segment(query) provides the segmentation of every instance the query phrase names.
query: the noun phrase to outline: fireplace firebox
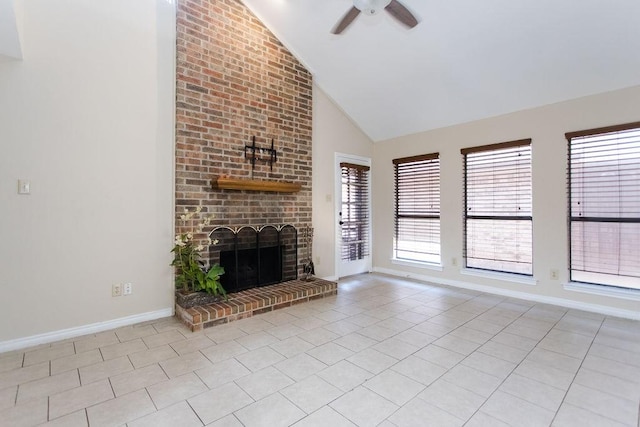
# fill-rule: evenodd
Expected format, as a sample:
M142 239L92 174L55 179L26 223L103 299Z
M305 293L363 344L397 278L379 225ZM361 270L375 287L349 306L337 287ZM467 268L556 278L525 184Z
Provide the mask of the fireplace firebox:
M297 231L295 227L289 224L273 225L230 227L226 226L216 227L210 234L211 239L218 243L209 247L209 262L218 263L225 269L225 274L221 278L221 283L227 292L235 292L251 288L269 285L298 278L298 252Z

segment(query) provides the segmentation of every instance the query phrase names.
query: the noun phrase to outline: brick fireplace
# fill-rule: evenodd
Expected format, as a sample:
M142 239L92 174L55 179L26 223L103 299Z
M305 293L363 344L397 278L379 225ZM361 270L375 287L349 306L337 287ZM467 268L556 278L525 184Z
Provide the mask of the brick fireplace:
M266 224L291 224L299 230L311 225L312 121L312 76L239 0L179 0L177 8L176 155L175 187L176 211L201 205L203 212L215 215L213 226L260 226ZM294 192L231 190L213 188L211 182L217 177L297 183L302 189ZM260 151L272 148L277 154L272 164L248 159L245 154L246 146L253 143ZM297 259L303 259L303 246L299 245Z
M178 0L177 9L176 134L175 193L176 214L200 206L204 214L213 214L212 226L236 229L243 226L258 227L268 224L291 224L297 231L311 226L312 205L312 76L239 0ZM188 309L176 308L178 316L194 330L234 320L308 300L335 294L336 284L320 280L305 282L296 279L301 271L300 262L306 252L304 245L296 245L295 254L284 254L278 246L275 253L262 255L294 258L293 272L284 283L242 291L232 295L229 301ZM260 180L278 184L251 190L225 189L211 184L226 180ZM176 234L192 230L196 224L187 224L183 230L177 225ZM215 259L216 254L211 251L208 258ZM248 156L247 151L260 158Z

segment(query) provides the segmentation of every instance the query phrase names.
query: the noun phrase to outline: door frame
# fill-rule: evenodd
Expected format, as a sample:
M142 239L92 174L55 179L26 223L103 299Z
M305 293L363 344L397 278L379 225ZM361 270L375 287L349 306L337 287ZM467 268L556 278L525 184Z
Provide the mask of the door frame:
M350 154L335 152L334 157L334 226L336 231L334 239L335 243L334 247L335 259L335 277L339 279L348 275L343 274L342 269L341 249L342 243L342 230L339 224L340 218L339 213L342 207L342 189L341 170L340 163L345 162L357 164L371 167L371 158ZM360 273L372 272L372 258L373 246L372 225L373 221L372 210L372 198L371 200L372 191L371 168L370 170L369 177L368 194L369 224L368 223L369 251L368 259L366 262L366 269Z

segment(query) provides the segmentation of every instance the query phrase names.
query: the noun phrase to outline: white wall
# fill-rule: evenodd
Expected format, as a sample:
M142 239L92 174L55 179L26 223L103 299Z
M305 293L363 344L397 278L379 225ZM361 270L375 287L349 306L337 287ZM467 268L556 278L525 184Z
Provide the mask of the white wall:
M336 236L335 199L335 187L337 178L335 168L335 153L347 154L357 156L371 158L373 154L373 143L333 102L318 86L313 84L313 146L312 150L313 162L313 213L312 218L314 230L313 251L313 257L316 276L335 279L337 275L335 263Z
M565 290L563 285L568 281L567 231L566 158L567 144L564 134L568 132L631 122L640 120L640 86L628 89L574 100L494 118L375 143L373 164L374 194L374 270L435 281L447 284L476 287L483 286L500 293L523 292L543 301L567 303L587 308L603 308L609 312L640 317L640 299L630 300ZM515 281L472 276L461 273L463 238L462 218L463 190L461 148L521 139L532 138L534 243L534 271L535 285L522 284ZM439 151L441 162L441 231L443 271L411 267L392 263L394 177L392 159ZM550 280L550 269L560 270L560 280ZM457 258L459 266L453 266L452 259Z
M0 275L0 347L9 348L21 340L44 334L135 316L171 314L173 298L169 250L172 246L175 6L166 0L67 0L61 1L21 0L23 61L0 62ZM133 282L133 296L111 298L112 283ZM31 180L31 195L17 195L17 179Z
M20 41L20 24L18 16L14 7L14 0L0 0L0 62L2 61L13 60L22 58L22 51Z

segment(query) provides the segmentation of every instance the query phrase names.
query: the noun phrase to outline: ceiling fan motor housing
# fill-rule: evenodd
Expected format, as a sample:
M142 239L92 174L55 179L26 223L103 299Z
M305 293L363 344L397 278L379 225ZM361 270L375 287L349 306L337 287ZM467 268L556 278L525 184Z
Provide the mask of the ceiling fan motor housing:
M362 12L368 15L375 15L381 10L388 6L391 0L354 0L354 6Z

